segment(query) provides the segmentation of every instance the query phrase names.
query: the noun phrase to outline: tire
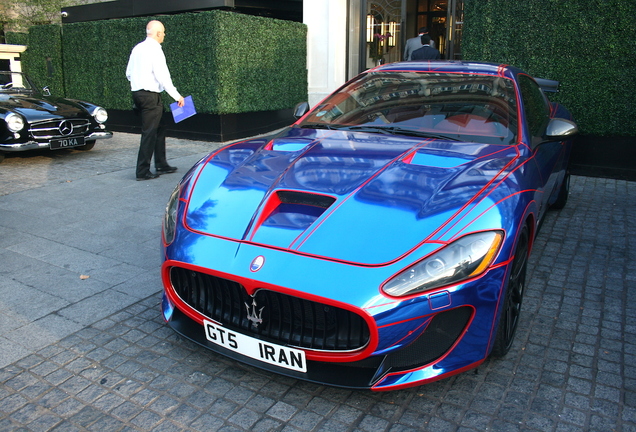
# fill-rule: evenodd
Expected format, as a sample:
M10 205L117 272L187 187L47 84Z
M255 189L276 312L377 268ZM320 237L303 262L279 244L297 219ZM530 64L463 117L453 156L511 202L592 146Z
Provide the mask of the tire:
M557 199L551 206L551 208L559 210L564 208L568 200L570 185L570 175L569 171L567 171L561 185Z
M0 164L5 158L5 154L2 152L0 152Z
M492 357L503 357L510 349L512 345L518 325L525 286L527 267L529 252L529 232L527 226L524 226L519 236L512 266L508 277L505 295L502 304L498 327L494 344L491 353Z
M85 143L85 145L77 147L76 148L77 150L86 151L92 150L96 143L96 140L90 140Z

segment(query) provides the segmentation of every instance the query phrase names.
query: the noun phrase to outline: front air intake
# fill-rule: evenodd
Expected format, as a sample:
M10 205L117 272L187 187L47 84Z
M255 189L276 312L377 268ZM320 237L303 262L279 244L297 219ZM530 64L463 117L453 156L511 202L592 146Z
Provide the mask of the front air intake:
M208 318L232 330L263 340L283 345L323 351L344 352L357 350L366 346L370 337L369 327L363 317L349 310L265 289L257 290L253 297L249 296L243 286L236 282L207 274L172 266L170 273L170 280L178 296L193 309ZM263 310L260 316L263 322L255 326L248 318L248 314L255 300L257 311Z

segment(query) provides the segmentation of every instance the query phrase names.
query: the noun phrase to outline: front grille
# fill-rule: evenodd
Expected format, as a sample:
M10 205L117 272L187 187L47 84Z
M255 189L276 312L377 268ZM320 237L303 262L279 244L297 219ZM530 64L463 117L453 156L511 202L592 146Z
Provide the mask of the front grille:
M45 121L31 124L31 128L29 130L34 139L48 139L65 138L69 136L85 135L90 126L90 121L86 119L59 119L57 120ZM72 132L64 134L60 131L60 127L68 126L69 124L72 125ZM67 123L64 125L61 123Z
M369 342L369 330L366 322L360 315L344 309L264 289L258 290L252 298L239 283L202 273L173 266L170 272L171 283L179 297L188 305L203 315L235 331L275 343L309 349L329 351L352 351L363 347ZM255 326L248 318L248 309L251 314L261 318L263 322Z

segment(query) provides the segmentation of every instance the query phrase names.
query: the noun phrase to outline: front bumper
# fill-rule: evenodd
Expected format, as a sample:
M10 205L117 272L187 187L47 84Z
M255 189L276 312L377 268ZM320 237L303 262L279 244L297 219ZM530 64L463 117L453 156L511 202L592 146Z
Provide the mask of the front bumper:
M0 143L0 151L13 152L17 152L41 149L48 149L50 146L50 141L37 141L31 140L26 142L16 143ZM112 138L113 135L112 132L104 130L105 131L97 131L93 132L85 137L85 142L100 139L107 139Z
M362 349L350 353L349 359L337 355L306 350L308 372L299 372L268 364L224 348L207 340L202 319L211 319L185 304L176 292L174 283L168 270L171 266L184 267L192 270L234 279L229 273L218 273L209 267L166 259L163 273L164 295L162 306L164 318L171 327L185 337L215 352L253 366L293 378L331 386L379 391L393 390L433 382L478 366L489 356L497 323L498 309L507 269L506 264L487 271L481 278L460 285L444 288L402 301L374 295L374 290L363 289L364 286L379 286L377 281L385 278L372 276L383 269L363 269L296 256L279 251L268 254L270 267L276 267L275 262L286 263L287 268L304 268L304 278L275 268L270 271L276 283L263 274L261 281L254 281L254 287L277 290L276 286L290 287L299 286L303 290L294 290L299 297L317 301L330 300L349 305L361 315L367 315L372 337L370 343ZM249 258L264 251L254 246L247 246ZM345 289L324 275L338 274L337 282L344 282ZM207 238L220 247L207 249L219 251L225 242ZM219 319L218 323L232 330L231 324ZM219 257L232 255L221 250ZM240 264L240 268L247 267L248 262ZM315 277L307 276L310 271ZM314 283L321 288L314 289Z
M300 372L269 364L222 347L207 340L203 326L175 307L164 292L162 304L164 318L173 329L186 338L210 350L249 365L282 375L319 384L354 389L370 389L376 391L385 391L422 384L438 380L478 366L485 358L470 359L457 368L446 369L442 360L450 353L460 340L454 340L452 348L442 347L435 359L417 360L418 354L428 352L438 339L446 340L444 333L449 329L439 325L431 325L414 343L402 350L388 354L373 355L361 360L346 362L331 362L306 359L307 372ZM462 333L463 328L456 328L464 324L461 318L470 318L471 308L465 307L454 311L458 312L447 314L446 325L451 324L450 320L459 316L460 320L453 326ZM422 366L411 368L400 367L399 362L423 363Z

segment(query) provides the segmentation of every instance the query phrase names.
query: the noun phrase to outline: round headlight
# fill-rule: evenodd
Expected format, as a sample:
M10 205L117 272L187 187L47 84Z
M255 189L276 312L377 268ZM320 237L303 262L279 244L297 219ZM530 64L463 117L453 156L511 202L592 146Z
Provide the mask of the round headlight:
M10 131L14 133L19 131L23 129L24 125L24 121L22 117L22 116L19 115L14 113L10 113L5 117L5 121L9 130Z
M98 123L104 123L107 121L108 117L107 111L104 108L98 107L94 109L92 114L95 119Z

